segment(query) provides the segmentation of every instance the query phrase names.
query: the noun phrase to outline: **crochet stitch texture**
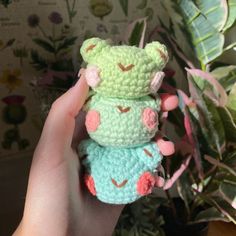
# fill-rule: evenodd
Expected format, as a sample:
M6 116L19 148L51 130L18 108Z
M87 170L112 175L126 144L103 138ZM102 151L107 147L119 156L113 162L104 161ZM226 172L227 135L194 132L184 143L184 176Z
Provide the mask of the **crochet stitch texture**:
M82 142L79 146L79 156L83 158L83 164L86 170L85 183L91 193L103 202L117 204L124 204L132 202L145 195L151 193L153 188L156 184L156 177L155 173L162 160L162 156L158 148L156 143L151 141L158 130L158 113L162 104L157 96L155 99L148 95L156 92L160 86L163 78L164 73L161 71L169 59L166 47L158 42L148 43L144 49L126 45L114 46L110 45L107 41L96 38L92 38L85 41L82 46L80 51L83 58L87 65L85 76L88 83L95 93L86 105L87 112L85 125L91 139Z

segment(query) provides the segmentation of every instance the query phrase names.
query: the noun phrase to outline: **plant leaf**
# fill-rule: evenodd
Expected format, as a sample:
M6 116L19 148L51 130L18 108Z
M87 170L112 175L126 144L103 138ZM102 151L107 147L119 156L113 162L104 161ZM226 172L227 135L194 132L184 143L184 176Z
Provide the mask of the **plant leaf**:
M73 45L74 45L74 44L77 39L76 35L75 37L67 38L61 43L59 43L58 48L57 46L56 52L58 52L62 50L64 50L68 48Z
M128 25L124 40L126 44L138 46L141 48L143 48L144 44L144 38L146 30L147 23L146 22L146 16L145 18L141 18L136 20L135 21Z
M217 109L223 123L226 137L227 140L232 142L236 142L236 125L230 112L226 107L218 107Z
M223 182L220 184L219 191L224 200L228 202L235 210L236 208L236 183L234 184L232 184Z
M212 61L222 54L223 50L224 42L224 35L217 31L212 25L209 21L201 12L192 1L186 0L178 0L179 6L183 14L185 26L191 35L192 42L191 42L195 49L195 52L200 62L205 65Z
M228 18L226 23L224 27L224 31L225 31L231 27L232 27L235 22L236 18L236 0L228 0Z
M219 105L224 106L226 105L227 101L227 95L224 89L220 84L211 74L198 69L190 69L186 68L187 72L192 75L192 76L194 80L201 90L205 90L205 86L204 81L206 81L212 85L214 89L216 97L217 95L218 97Z
M236 173L234 169L233 169L229 166L223 163L218 160L207 155L205 155L204 158L206 160L210 163L216 166L224 169L228 171L233 175L236 176Z
M34 38L33 41L34 42L39 46L43 48L44 49L49 52L54 53L55 51L54 47L48 42L39 38Z
M200 212L191 223L210 222L208 221L227 221L222 213L214 207L210 207L212 208L209 208Z
M128 16L128 6L129 0L119 0L119 2L123 11L126 16Z
M232 109L236 111L236 84L235 82L230 92L228 97L228 101L227 106Z
M236 66L232 65L231 66L227 66L219 67L212 71L211 72L211 73L219 82L224 88L226 92L229 92L232 88L232 87L236 81Z
M31 50L31 54L30 52L32 62L31 63L34 67L35 69L40 71L41 70L47 69L48 67L48 63L45 59L40 56L36 50Z
M217 29L217 31L221 31L225 25L228 17L228 8L227 1L225 0L195 0L195 4L206 17L213 26L213 27Z

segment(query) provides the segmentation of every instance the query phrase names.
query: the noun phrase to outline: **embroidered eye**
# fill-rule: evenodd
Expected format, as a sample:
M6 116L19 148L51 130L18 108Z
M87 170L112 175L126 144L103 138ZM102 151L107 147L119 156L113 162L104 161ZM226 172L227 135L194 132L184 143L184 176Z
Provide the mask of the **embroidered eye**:
M118 63L119 68L124 72L131 70L134 66L133 64L128 64L130 65L125 66L121 63Z
M93 50L94 46L95 47L97 46L94 44L89 45L86 49L86 53L92 50Z

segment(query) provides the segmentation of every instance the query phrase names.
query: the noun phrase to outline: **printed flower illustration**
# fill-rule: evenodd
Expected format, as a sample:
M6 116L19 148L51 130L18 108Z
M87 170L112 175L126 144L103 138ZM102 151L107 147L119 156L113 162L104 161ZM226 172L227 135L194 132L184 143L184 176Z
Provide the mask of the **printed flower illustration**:
M48 16L50 17L48 17L50 21L54 24L60 24L64 21L63 20L61 16L58 12L53 12Z
M17 88L21 86L23 82L19 77L21 76L21 71L18 69L16 69L12 71L8 70L10 69L5 69L4 71L3 69L2 76L0 78L0 83L5 85L9 90L10 92Z
M29 16L28 19L28 23L30 27L34 28L38 26L40 22L40 19L38 15L34 14L33 14Z

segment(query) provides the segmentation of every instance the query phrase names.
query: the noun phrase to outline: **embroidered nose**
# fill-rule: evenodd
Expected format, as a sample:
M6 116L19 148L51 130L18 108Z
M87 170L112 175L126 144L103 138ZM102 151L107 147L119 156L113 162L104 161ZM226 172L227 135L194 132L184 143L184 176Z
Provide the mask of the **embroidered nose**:
M124 72L131 70L134 66L133 64L128 64L130 65L125 66L121 63L118 63L119 68Z
M124 186L125 186L128 181L127 179L126 179L120 183L118 185L117 181L112 178L111 180L114 185L118 188L120 188Z
M126 113L130 111L130 109L132 108L128 107L117 106L118 110L122 113Z

